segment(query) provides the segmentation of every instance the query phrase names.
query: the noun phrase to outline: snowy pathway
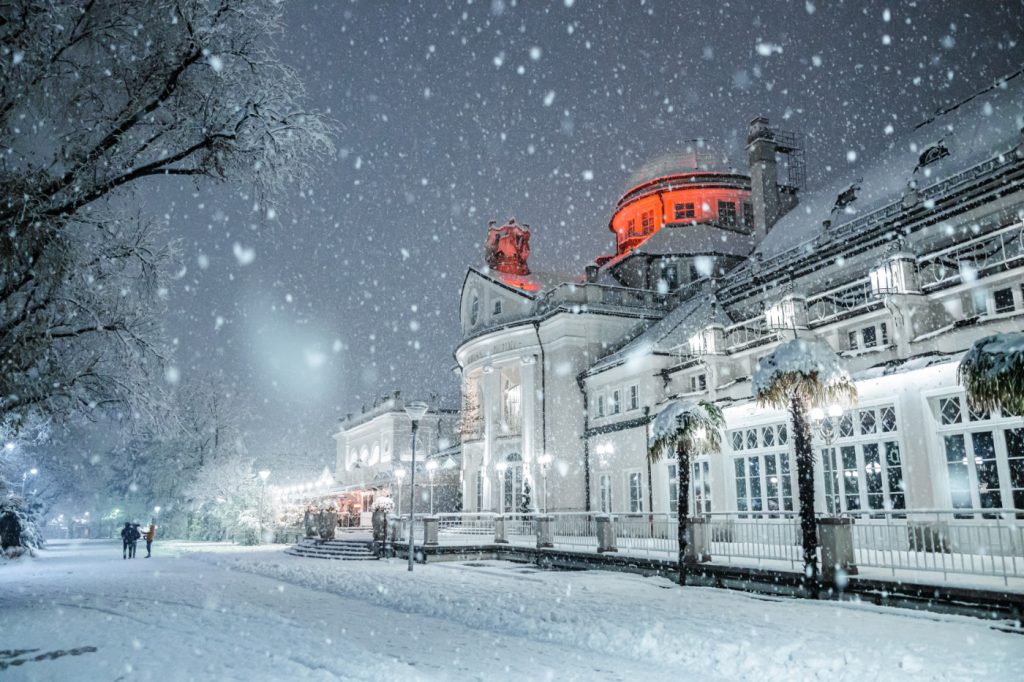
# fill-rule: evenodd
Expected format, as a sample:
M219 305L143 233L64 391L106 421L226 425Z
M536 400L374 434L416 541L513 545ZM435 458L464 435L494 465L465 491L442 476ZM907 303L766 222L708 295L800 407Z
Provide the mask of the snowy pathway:
M120 560L120 547L100 541L56 544L34 561L0 565L0 679L42 679L452 679L676 679L698 675L706 679L987 679L1016 679L1015 662L1024 652L1024 637L1000 632L979 620L847 604L779 600L707 588L678 589L665 580L602 572L547 572L504 562L439 563L418 567L410 577L403 562L332 562L286 556L277 548L250 551L223 545L157 543L154 559Z

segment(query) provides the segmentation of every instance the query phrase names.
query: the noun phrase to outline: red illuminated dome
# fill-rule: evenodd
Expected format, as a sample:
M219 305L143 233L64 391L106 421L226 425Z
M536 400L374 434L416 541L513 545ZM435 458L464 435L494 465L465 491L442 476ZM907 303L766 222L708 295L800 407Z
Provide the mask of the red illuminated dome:
M608 227L616 236L616 255L620 256L634 250L664 227L685 229L697 225L706 225L745 235L752 233L754 223L749 176L736 172L730 168L726 158L704 149L663 156L641 167L633 176L630 189L621 197Z

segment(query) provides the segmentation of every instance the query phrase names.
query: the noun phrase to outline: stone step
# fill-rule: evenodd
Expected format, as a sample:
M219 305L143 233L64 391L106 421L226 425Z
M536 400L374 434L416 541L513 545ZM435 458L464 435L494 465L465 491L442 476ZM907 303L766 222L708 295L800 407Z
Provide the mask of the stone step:
M339 540L319 541L314 538L303 538L299 543L289 548L284 552L290 555L311 558L317 558L339 560L373 560L377 558L372 549L372 543L367 541L349 540Z

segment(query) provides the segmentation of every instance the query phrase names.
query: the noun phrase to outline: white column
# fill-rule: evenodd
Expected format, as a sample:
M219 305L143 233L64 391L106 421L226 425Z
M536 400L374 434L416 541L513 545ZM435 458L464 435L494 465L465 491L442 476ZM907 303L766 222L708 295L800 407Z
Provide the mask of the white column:
M544 507L539 498L540 492L540 474L536 459L543 453L537 450L538 445L535 437L536 419L536 387L535 374L537 366L537 362L523 362L520 366L521 388L522 397L521 406L521 452L524 462L524 476L529 480L531 488L531 502L535 508L540 509Z
M485 510L497 509L498 499L492 495L492 483L495 447L496 438L500 428L500 404L501 398L500 373L499 369L495 367L492 372L482 374L480 397L484 424L484 448L482 462L482 466L484 473L483 504Z

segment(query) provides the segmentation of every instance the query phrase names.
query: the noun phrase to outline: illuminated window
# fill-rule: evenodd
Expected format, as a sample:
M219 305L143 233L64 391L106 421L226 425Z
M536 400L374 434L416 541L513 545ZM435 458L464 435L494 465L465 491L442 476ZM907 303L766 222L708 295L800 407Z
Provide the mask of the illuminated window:
M678 509L678 469L676 464L669 464L667 468L668 494L668 506L671 513L676 513Z
M694 203L690 202L688 203L676 203L674 207L674 216L676 221L691 219L695 218L695 208Z
M632 472L628 474L629 494L629 511L635 513L643 512L643 493L642 476L640 472Z
M705 460L700 462L694 462L692 465L691 476L691 498L692 510L694 514L711 513L711 483L710 476L709 461Z
M737 223L737 216L736 203L729 201L718 201L718 220L721 225L730 226L735 226Z

